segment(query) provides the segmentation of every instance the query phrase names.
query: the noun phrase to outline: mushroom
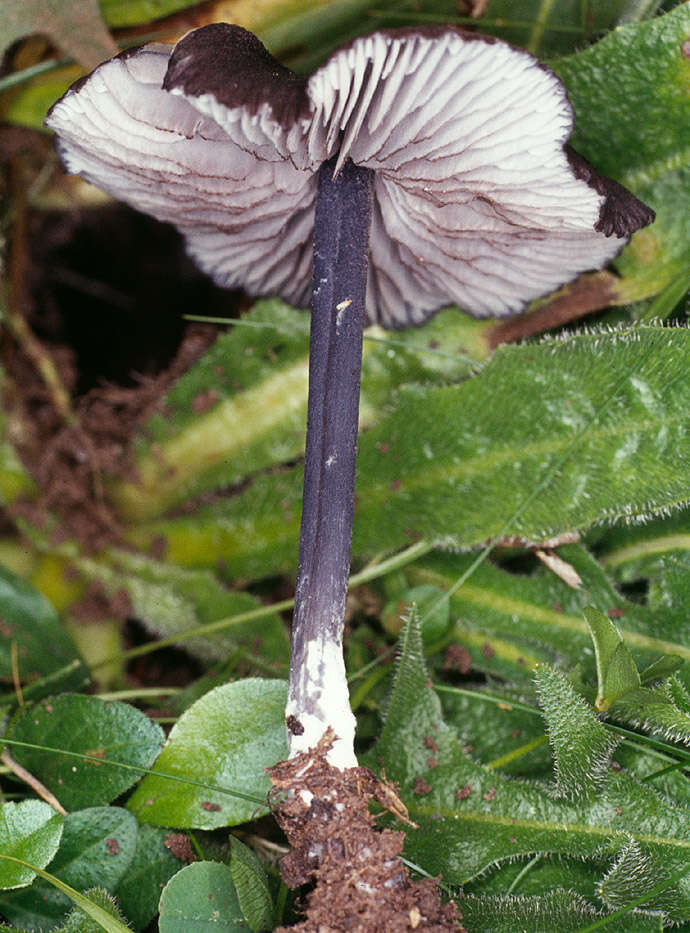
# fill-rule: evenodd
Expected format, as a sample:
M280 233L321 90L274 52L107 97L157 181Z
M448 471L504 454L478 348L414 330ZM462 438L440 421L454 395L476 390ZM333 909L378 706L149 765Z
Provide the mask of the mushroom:
M46 122L56 133L64 166L120 199L180 229L193 259L222 286L238 286L255 295L276 295L298 307L311 303L310 373L303 507L286 717L291 755L314 747L330 725L337 737L327 757L339 768L354 766L354 720L349 704L342 651L343 619L350 556L362 333L366 321L392 328L422 323L439 308L453 303L477 317L510 315L584 271L603 266L620 251L635 230L653 220L653 212L617 183L600 175L565 145L573 124L572 110L560 80L527 53L491 38L450 28L417 28L373 33L338 50L310 77L297 76L276 62L253 35L233 25L213 24L188 33L174 48L154 44L124 52L75 84L53 107Z

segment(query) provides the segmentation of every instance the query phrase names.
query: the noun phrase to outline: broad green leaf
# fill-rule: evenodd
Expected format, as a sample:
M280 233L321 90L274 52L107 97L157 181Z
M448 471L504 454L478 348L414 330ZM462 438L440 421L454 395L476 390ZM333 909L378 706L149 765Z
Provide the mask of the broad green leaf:
M115 701L103 701L97 697L77 694L64 694L48 698L31 707L25 707L13 721L8 737L17 741L46 746L48 751L13 746L13 756L50 789L67 810L76 810L109 803L134 784L140 776L139 769L151 767L161 749L165 738L161 728L133 706ZM60 750L88 755L89 761L61 755ZM120 762L128 767L123 768L106 762Z
M690 332L642 328L611 333L582 334L533 346L501 347L478 377L455 387L404 392L394 413L362 437L358 461L359 507L355 528L355 549L368 553L418 537L451 546L477 544L498 535L513 535L537 541L608 518L641 516L677 504L690 497L690 485L686 478L687 415L675 383L682 384L690 357Z
M538 668L535 677L541 707L543 711L555 761L556 783L555 788L556 796L573 800L593 800L602 789L606 781L610 767L612 755L619 739L604 728L596 717L592 709L579 695L565 677L546 665Z
M160 933L188 933L192 930L198 931L212 929L218 933L238 933L252 929L243 913L229 866L214 862L198 862L185 867L170 880L161 895L159 925Z
M199 700L182 715L171 731L169 738L154 767L160 774L146 776L129 800L128 806L141 822L159 825L208 829L239 824L268 811L265 799L271 784L264 770L288 755L284 721L286 686L283 681L249 678L214 689ZM211 785L207 787L167 780L163 774L170 774Z
M598 711L605 711L618 699L641 685L640 675L632 657L615 625L600 611L591 606L584 608L583 613L591 632L594 644L597 670L598 691L595 705Z
M240 622L206 634L190 637L191 632L201 626L254 610L262 603L249 593L231 591L219 582L216 575L207 570L191 570L122 550L114 550L98 560L84 557L77 560L80 571L89 579L103 585L108 593L126 592L134 614L151 631L163 638L184 640L184 648L207 663L222 660L239 650L251 655L258 655L264 667L284 673L287 668L289 645L285 625L278 614L267 615L259 621Z
M566 85L578 118L572 143L581 154L593 161L599 171L625 184L657 212L655 224L638 233L616 264L623 277L622 296L632 300L656 294L688 269L690 262L690 218L682 207L690 193L690 159L687 143L687 128L690 121L690 99L686 91L690 77L690 58L685 50L690 28L690 4L681 2L671 12L638 25L622 27L608 34L598 44L552 65Z
M16 647L20 680L28 685L24 690L25 696L43 695L59 689L76 689L84 686L88 680L88 676L74 645L65 633L53 608L33 587L0 565L0 617L1 621L0 654L0 676L5 683L12 683L12 644ZM36 687L31 687L31 681L37 681ZM46 645L50 645L50 651L46 651Z
M537 541L618 517L642 517L679 505L690 498L690 485L685 467L690 448L682 387L690 361L690 332L680 329L642 327L608 333L581 334L535 345L501 347L478 376L457 386L405 389L394 412L360 438L353 554L365 555L396 548L419 537L451 547L476 545L503 534ZM212 565L221 558L227 560L227 572L240 577L284 570L296 553L302 468L291 471L260 477L239 495L215 502L191 516L151 524L136 537L140 547L164 536L171 561Z
M507 896L479 897L467 896L461 902L463 921L473 933L539 933L577 933L607 916L580 896L569 890L560 889L535 897ZM609 920L601 926L608 933L661 933L662 925L659 917L644 916L628 912L624 916Z
M114 890L127 869L133 857L136 843L137 825L133 816L125 810L113 807L89 808L69 814L64 818L64 829L59 849L50 866L50 872L61 884L56 884L39 871L40 878L29 887L17 892L0 893L0 915L4 915L13 923L35 929L47 928L60 922L69 909L71 894L62 889L63 884L82 892L93 887L104 887L110 891Z
M135 851L132 860L114 891L121 909L136 930L143 930L156 915L162 888L167 882L181 867L181 861L164 845L171 831L143 825L138 828Z
M253 933L273 928L273 906L266 873L261 863L253 851L231 834L230 839L231 850L230 873L242 914Z
M61 816L46 803L35 800L27 800L19 803L9 802L0 806L0 853L27 861L42 868L49 864L57 851L62 833L63 820ZM6 889L23 887L31 883L35 876L34 871L16 862L2 861L0 865L0 888Z

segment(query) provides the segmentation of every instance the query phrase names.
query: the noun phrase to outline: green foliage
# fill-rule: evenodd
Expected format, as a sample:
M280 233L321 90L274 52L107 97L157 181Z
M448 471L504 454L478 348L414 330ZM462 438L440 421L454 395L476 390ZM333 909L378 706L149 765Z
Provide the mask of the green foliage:
M594 644L597 670L598 690L595 706L598 711L605 711L619 698L640 686L641 679L633 658L613 623L599 611L592 607L585 607L583 612L590 629Z
M267 928L261 924L270 919L270 911L264 912L246 886L249 880L246 875L241 875L242 894L237 884L238 872L232 870L232 866L211 862L198 862L184 868L168 882L161 897L159 929L163 933L188 933L192 922L198 930L211 925L221 933L238 933L249 930L256 932ZM238 858L235 851L232 858ZM247 906L247 897L251 901Z
M57 851L62 833L62 819L48 804L35 800L26 800L19 803L5 802L0 809L0 856L10 856L43 867L49 863ZM30 884L36 876L32 870L13 862L0 860L0 889L19 888Z
M161 892L165 884L181 868L181 863L165 844L170 832L155 827L140 825L138 829L134 854L125 872L118 882L114 892L121 910L136 930L143 930L156 915Z
M518 930L534 933L552 933L557 930L561 933L583 933L594 922L603 920L607 916L570 890L555 890L540 896L476 897L470 896L462 901L463 921L473 933L514 933ZM631 916L627 913L621 917L609 920L601 926L609 933L658 933L662 930L661 921L658 917Z
M59 929L59 933L100 933L104 928L102 922L92 916L88 914L80 907L75 907L68 916L66 921ZM86 891L84 896L96 907L100 908L125 926L126 921L114 898L104 888L95 888Z
M135 818L125 810L115 807L98 807L67 814L64 821L64 829L59 850L49 866L50 874L69 887L82 892L93 887L104 887L109 890L114 890L124 875L134 855L136 844L137 827ZM30 929L40 929L52 926L61 921L71 907L72 899L69 893L59 889L52 882L40 877L30 887L14 892L0 893L0 914L5 915L12 922Z
M685 90L690 79L690 62L684 44L690 32L690 5L681 2L672 11L641 26L629 26L614 31L592 47L554 64L555 70L564 81L578 118L572 144L587 158L594 156L599 169L627 186L657 211L656 223L638 234L616 264L626 281L624 289L630 301L653 294L686 272L690 263L690 222L686 212L677 210L678 198L688 197L688 151L684 141L690 116L690 101ZM602 80L605 73L616 73L615 82ZM654 131L663 120L664 132Z
M566 678L554 670L544 665L538 668L536 674L536 685L554 757L556 777L555 796L578 800L593 800L606 784L612 754L618 742L617 737L608 732L595 716L590 706L583 701Z
M690 929L690 619L690 453L686 399L690 352L686 323L690 177L687 146L690 4L647 0L491 0L478 22L465 2L275 1L232 8L291 64L307 70L350 36L370 28L452 20L526 46L550 61L565 82L578 117L573 143L597 168L631 188L657 210L657 223L637 234L616 262L612 299L622 307L604 312L595 329L493 350L494 325L449 309L418 330L368 333L365 346L354 558L370 581L351 596L347 649L363 760L395 782L417 828L405 826L407 859L457 895L467 929L475 933ZM285 920L275 870L268 862L277 838L268 818L266 768L285 756L283 680L288 661L284 611L296 560L306 393L308 318L276 300L259 302L190 367L136 431L132 474L97 488L119 516L119 546L89 553L57 531L56 516L16 512L25 540L2 533L0 559L16 572L0 569L0 675L3 679L4 793L23 798L0 809L0 915L20 931L144 931L158 916L161 933L269 929ZM77 695L92 679L58 616L93 588L115 604L124 592L129 611L152 636L189 652L183 689L155 712L174 723L162 752L162 733L146 714L115 699ZM60 70L27 43L28 70L0 78L0 114L6 122L34 126L80 69ZM92 3L51 4L51 19L35 22L42 0L0 10L0 29L6 43L39 25L82 60L101 25ZM32 418L12 410L12 382L3 376L0 422L0 498L8 505L37 491L18 457ZM150 33L189 25L152 20L196 6L188 0L102 0L104 22ZM530 544L578 530L583 541L553 546L582 582L575 588L536 560ZM51 189L43 202L47 163L4 216L1 235L28 202L36 214L66 195ZM63 819L23 781L19 762L71 811ZM425 546L377 580L379 561L421 538ZM142 670L118 660L133 690ZM242 824L242 842L216 830ZM71 28L75 16L86 16L87 30ZM11 194L23 176L12 163ZM83 192L64 188L84 210ZM228 14L212 3L202 15ZM387 665L397 635L398 659Z
M250 678L211 690L184 713L171 731L167 744L157 759L153 773L144 779L130 799L128 806L141 822L159 825L209 829L241 823L267 812L266 797L270 784L264 770L285 758L287 751L284 722L286 687L284 681ZM170 780L166 775L178 776L179 781ZM184 779L192 776L195 783L187 783Z
M603 758L609 751L592 713L586 715L584 704L569 717L564 709L558 714L556 750L560 785L572 797L578 776L590 793L579 794L573 803L555 799L546 786L506 779L471 761L447 725L440 721L421 653L421 640L413 619L403 636L386 721L374 753L388 774L400 783L401 795L420 830L408 832L406 851L410 859L432 874L441 873L446 882L460 885L505 862L536 855L563 855L612 865L599 886L598 895L607 907L620 907L617 891L624 888L628 899L650 897L652 906L677 919L687 915L690 878L677 876L687 870L690 833L687 811L621 771L603 772ZM550 709L545 713L551 726L559 697L573 701L572 691L563 691L565 681L542 677L540 687ZM588 767L575 765L572 752L580 750L587 757ZM428 736L437 745L432 766L428 760ZM669 888L657 895L656 888L666 878ZM618 884L606 886L610 875Z
M142 768L151 767L165 741L163 731L145 715L130 705L77 694L64 694L48 698L22 711L13 722L7 736L12 740L33 745L46 745L49 749L13 747L14 757L53 791L65 808L75 810L109 803L135 783ZM55 754L55 749L86 756L87 761ZM118 767L110 762L122 763L125 767Z
M16 651L20 677L35 684L26 691L28 695L38 696L60 689L81 689L87 681L87 673L72 641L65 632L53 607L28 584L5 568L0 565L0 615L3 627L0 639L0 676L5 683L12 682L12 652ZM46 644L51 646L50 653L45 650Z
M684 467L689 455L683 396L678 390L690 363L690 341L687 330L640 326L608 333L579 334L535 345L501 347L477 377L453 386L402 389L394 412L360 437L353 551L364 556L419 537L447 546L474 546L497 536L514 535L537 541L608 519L645 517L681 503L690 496ZM153 523L136 541L164 539L172 559L186 564L225 556L229 575L255 575L258 567L284 568L296 550L302 478L301 466L292 470L259 477L248 489L229 499L220 499L189 516Z

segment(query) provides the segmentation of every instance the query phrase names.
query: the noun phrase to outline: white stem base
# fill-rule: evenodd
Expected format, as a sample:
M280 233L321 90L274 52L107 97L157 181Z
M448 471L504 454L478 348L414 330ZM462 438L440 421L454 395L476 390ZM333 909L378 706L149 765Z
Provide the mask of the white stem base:
M342 770L359 765L354 752L355 718L351 710L341 641L334 642L325 638L315 638L306 643L299 673L298 682L291 691L286 708L286 718L302 727L297 735L294 729L289 730L289 758L315 747L330 725L337 738L326 757L331 765Z

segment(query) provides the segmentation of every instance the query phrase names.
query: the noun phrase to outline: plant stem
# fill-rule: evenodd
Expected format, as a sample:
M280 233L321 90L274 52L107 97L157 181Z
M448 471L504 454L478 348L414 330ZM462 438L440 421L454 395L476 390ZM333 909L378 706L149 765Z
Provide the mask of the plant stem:
M290 756L314 747L330 724L337 738L328 756L330 763L341 768L357 765L353 749L355 721L350 708L342 649L343 625L351 546L360 381L373 173L348 161L334 178L335 158L320 167L315 222L305 471L298 568L292 628L289 693L286 711Z

